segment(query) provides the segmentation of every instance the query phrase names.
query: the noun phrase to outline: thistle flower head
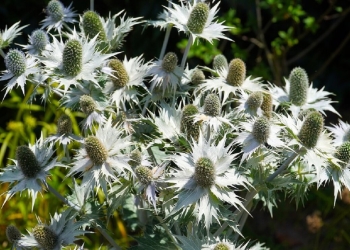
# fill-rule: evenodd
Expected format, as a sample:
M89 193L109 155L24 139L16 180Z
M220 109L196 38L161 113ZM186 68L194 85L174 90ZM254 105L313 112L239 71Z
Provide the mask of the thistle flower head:
M7 226L6 230L6 234L7 238L10 243L13 243L21 239L21 232L17 229L18 228L12 225L8 225L10 226Z
M221 112L221 105L219 97L218 98L217 94L210 94L208 95L207 95L204 101L204 114L211 116L219 116Z
M172 52L168 52L164 57L162 61L162 68L168 73L172 72L174 71L176 67L178 62L178 58L176 54Z
M232 86L242 86L246 76L246 68L245 64L241 59L237 58L232 60L231 61L228 67L228 73L226 79L227 83Z
M252 134L257 141L261 144L262 144L266 143L270 135L270 124L268 119L264 116L260 117L255 121L255 122L253 126Z
M26 70L27 64L26 66L26 61L24 53L16 49L10 49L5 58L5 63L8 70L10 72L14 75L17 76L21 76Z
M195 166L194 179L198 185L204 188L210 188L215 182L215 167L213 163L210 159L205 157L201 157L196 161Z
M41 168L38 161L33 152L28 146L24 145L17 147L16 154L16 156L18 164L22 171L24 176L28 178L33 178L37 176L37 175L41 170Z
M142 155L140 151L141 150L135 149L131 152L130 157L130 161L128 162L130 166L135 167L139 166L141 163L142 159Z
M183 112L181 120L181 124L180 131L186 134L187 139L190 139L191 137L195 140L197 140L199 135L200 129L200 124L198 123L193 123L194 119L193 116L198 113L198 108L190 103L183 108Z
M141 183L145 185L149 184L152 180L152 174L153 176L151 169L145 166L138 166L135 171L136 175Z
M349 163L350 159L350 142L348 141L346 142L345 142L340 146L337 149L335 155L336 158L342 161L341 166L344 167Z
M263 110L265 116L269 119L271 118L272 114L273 107L272 96L270 93L263 93L263 101L261 105L261 109Z
M48 227L44 225L39 224L33 228L33 235L35 239L40 245L44 250L49 250L54 249L58 241L59 237Z
M224 243L221 242L219 243L215 246L213 250L230 250L230 247Z
M263 96L262 92L258 91L251 93L248 98L246 102L247 106L248 109L256 112L261 106L263 102Z
M303 123L298 136L302 144L307 148L313 148L316 146L318 139L322 132L324 124L324 121L322 116L319 112L315 111L307 115Z
M103 26L99 16L96 12L92 11L86 11L83 15L82 20L82 24L83 30L85 35L91 39L97 35L98 35L98 40L103 41L107 40L106 39L106 34L103 28Z
M47 14L56 22L57 22L63 19L64 15L64 8L63 4L59 1L55 0L51 0L48 4L46 10Z
M290 85L289 94L289 98L292 103L297 106L301 106L305 104L307 101L307 96L309 84L308 82L308 78L307 74L305 70L299 67L295 67L291 72L289 78Z
M30 37L30 41L32 45L35 50L40 52L45 49L46 45L49 44L49 39L47 33L40 29L36 29L38 30L33 31Z
M198 69L196 69L192 72L191 77L191 81L194 85L198 85L202 83L205 79L205 76L202 70Z
M75 39L72 39L67 42L64 48L63 53L63 58L62 56L63 62L63 68L66 74L70 76L76 76L81 72L83 64L82 63L82 55L83 57L82 51L83 51L81 42Z
M92 162L96 165L100 165L104 163L108 157L108 153L105 147L104 146L97 137L93 136L90 136L85 139L85 148L88 155Z
M222 68L227 69L228 69L228 62L225 56L221 54L219 54L215 56L213 60L213 68L214 70L218 70Z
M116 88L121 88L125 86L126 86L129 81L129 76L124 66L123 62L118 59L111 59L109 62L109 66L113 71L113 73L112 73L114 77L111 77L113 83Z
M65 114L61 115L57 122L57 134L62 135L67 135L72 133L72 122L69 116Z
M200 2L195 5L191 13L190 14L187 24L188 29L193 33L198 34L202 33L203 31L209 15L209 7L207 4Z
M97 106L94 100L91 96L86 95L82 95L79 101L80 107L84 114L88 115L92 113L92 112L96 110Z

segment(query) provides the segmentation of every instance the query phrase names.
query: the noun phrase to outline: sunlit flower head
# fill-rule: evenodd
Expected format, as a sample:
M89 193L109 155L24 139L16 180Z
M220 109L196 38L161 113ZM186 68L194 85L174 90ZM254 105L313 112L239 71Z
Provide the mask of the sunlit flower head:
M185 3L181 2L180 5L173 3L171 8L164 7L168 10L170 15L166 18L166 22L173 24L180 32L184 32L188 35L191 35L193 38L193 42L198 38L202 38L209 41L211 44L213 39L221 39L232 40L227 37L222 33L228 31L230 27L224 25L214 20L218 11L218 7L221 2L216 3L213 7L209 7L209 5L201 1L195 0L191 3Z
M47 28L48 32L52 29L53 29L57 30L60 34L63 27L66 23L72 23L77 22L74 18L78 15L71 9L72 3L67 7L64 7L62 3L60 1L56 0L51 0L48 4L45 11L47 15L45 19L41 21L42 27L43 28Z
M198 222L204 220L205 227L209 230L211 224L213 219L218 220L220 215L220 205L222 201L238 208L244 208L239 196L234 192L234 188L238 186L246 187L248 183L247 179L239 174L231 165L238 155L231 152L231 145L225 146L226 136L216 145L206 141L202 135L200 135L197 144L194 140L191 153L181 153L173 157L173 161L178 168L172 173L173 177L165 181L175 183L171 188L176 188L179 193L177 202L171 213L172 215L181 209L195 204L195 209Z
M83 177L82 184L88 187L88 191L93 191L94 187L101 188L107 195L107 185L109 185L118 178L119 174L124 173L126 169L131 171L131 167L128 163L129 157L122 152L131 145L130 136L122 137L123 133L118 127L112 125L112 120L110 117L105 124L99 126L99 127L96 131L95 135L91 135L85 138L84 145L78 152L73 161L73 166L67 175L70 176L80 172Z
M339 146L345 142L350 141L350 125L346 122L339 120L339 125L327 126L325 127L331 132L333 137L334 137L333 144L334 142L334 146Z
M251 92L253 93L248 94L244 91L240 91L236 100L237 100L238 104L239 104L235 109L238 113L242 113L249 116L262 116L263 114L262 106L263 102L263 92L259 91Z
M0 80L1 81L9 80L5 87L6 91L4 97L17 85L21 88L23 95L25 92L25 86L28 76L35 73L39 72L39 68L37 66L37 60L32 57L26 57L22 51L15 49L11 49L6 55L5 59L5 63L7 70L3 71Z
M56 164L56 159L52 159L53 152L52 145L44 143L42 136L34 145L27 146L25 145L18 147L16 151L16 160L12 160L15 164L4 168L2 173L0 175L0 182L8 182L11 184L11 188L6 194L5 202L18 192L23 193L21 192L27 189L32 199L32 210L38 193L42 188L41 184L46 185L46 179L48 176L51 169L60 164Z
M20 21L11 26L10 28L5 27L5 30L1 31L0 32L0 49L3 49L9 46L16 37L22 33L20 31L24 28L28 26L29 25L27 25L20 27L19 28Z

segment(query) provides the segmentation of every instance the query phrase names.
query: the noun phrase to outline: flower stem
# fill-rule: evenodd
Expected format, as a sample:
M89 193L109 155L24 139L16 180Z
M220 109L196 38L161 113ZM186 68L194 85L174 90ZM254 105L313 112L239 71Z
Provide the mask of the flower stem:
M165 36L162 47L161 52L159 58L160 60L163 59L166 49L169 39L171 30L173 25L172 24L168 24L167 27Z
M184 53L183 56L181 64L181 68L184 69L185 67L185 65L187 58L189 50L193 42L193 37L194 36L190 35L188 40L188 44L187 45Z
M78 206L74 204L64 197L55 189L51 186L52 185L47 184L47 187L49 191L53 194L60 200L67 205L71 207L77 211L80 211L81 208ZM117 245L113 239L105 230L101 228L96 225L94 225L94 228L98 230L113 247L117 250L121 250L121 248Z
M94 11L94 0L90 0L90 10L93 11Z
M176 245L178 245L178 243L176 239L173 235L169 228L168 227L164 222L162 218L160 216L156 216L156 217L160 223L162 227L163 227L167 234L170 238L175 244ZM177 249L181 249L179 248L177 247Z
M6 56L6 55L2 49L0 49L0 54L4 59Z
M267 178L266 182L270 182L279 174L286 169L293 160L298 156L298 152L293 152L293 153L279 168L272 174Z

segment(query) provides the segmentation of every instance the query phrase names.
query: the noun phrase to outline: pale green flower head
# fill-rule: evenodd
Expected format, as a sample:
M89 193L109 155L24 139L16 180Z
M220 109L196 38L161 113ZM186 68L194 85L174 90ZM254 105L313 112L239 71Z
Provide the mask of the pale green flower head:
M204 101L204 114L215 117L213 116L219 116L221 113L221 103L219 98L217 94L210 94L208 95L207 95Z
M209 15L209 6L205 3L199 2L201 3L197 3L193 8L190 14L189 18L187 22L187 26L189 30L193 33L199 34L203 32L204 29Z
M68 135L72 133L72 123L71 119L68 115L64 114L62 115L61 115L57 122L57 134L62 135Z
M263 93L261 91L257 91L252 93L248 96L248 98L246 102L247 109L255 113L256 113L261 106L262 106L263 100Z
M137 149L137 148L133 150L130 154L130 161L128 162L130 166L135 167L139 166L141 163L142 159L142 155L139 149Z
M111 79L113 83L116 88L120 88L126 86L129 81L129 76L123 64L123 62L118 59L111 59L109 62L109 66L112 70L112 74Z
M67 42L64 48L62 57L63 59L63 69L68 76L76 77L82 70L82 58L83 54L82 45L80 41L73 39Z
M264 116L257 118L253 126L252 134L257 141L261 144L262 144L266 143L270 135L270 123L268 119Z
M145 166L139 166L135 168L135 173L137 177L142 184L147 185L151 182L153 178L152 175L153 175L151 169Z
M302 144L307 148L311 148L315 147L320 136L323 130L324 124L324 120L322 116L319 112L315 111L307 115L303 123L298 136Z
M186 134L187 139L189 139L189 141L192 137L194 140L198 140L198 138L200 131L200 124L198 123L194 123L194 115L195 115L199 112L197 107L191 104L187 104L183 109L183 111L181 119L181 126L180 131L185 134Z
M58 241L58 235L55 234L48 226L42 225L38 225L33 228L33 235L35 239L39 244L41 248L46 250L53 249L55 249L54 248Z
M25 56L23 52L16 49L11 49L7 54L5 58L5 63L7 70L15 76L18 77L25 73L27 65Z
M217 55L216 55L213 60L213 68L214 70L218 70L222 68L227 69L228 69L228 62L225 56L221 54Z
M176 67L178 62L178 58L176 54L173 52L169 52L165 54L163 59L162 62L162 68L168 73L172 72L174 71Z
M299 67L295 67L291 72L289 78L290 85L289 94L289 98L292 103L297 106L301 106L305 104L307 101L307 97L309 85L308 77L306 71Z
M23 47L28 50L29 53L33 55L40 55L42 51L48 48L49 44L49 38L46 32L40 29L36 29L38 30L34 30L29 37L29 45L24 45Z
M108 157L108 153L106 149L99 139L95 136L90 136L85 139L85 149L87 153L94 165L101 165L106 161Z
M96 39L100 41L104 41L107 39L105 29L104 31L103 26L100 17L96 12L92 11L87 11L83 14L82 21L82 25L85 36L92 38L98 35L98 39Z
M226 79L228 84L232 85L233 86L242 86L244 81L246 77L246 68L245 64L241 59L237 58L232 60L231 61L228 67L228 73Z
M350 158L350 142L348 141L346 142L345 142L337 148L335 153L335 157L341 161L340 165L343 167L344 167L349 164Z
M203 83L204 79L205 81L205 76L202 70L195 68L197 69L194 69L191 75L191 81L194 85L198 85L202 83Z

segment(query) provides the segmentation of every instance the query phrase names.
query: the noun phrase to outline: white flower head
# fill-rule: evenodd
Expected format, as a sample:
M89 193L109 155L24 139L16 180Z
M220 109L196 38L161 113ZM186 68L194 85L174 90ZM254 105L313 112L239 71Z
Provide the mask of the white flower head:
M235 139L234 142L243 146L243 155L241 161L241 163L246 159L250 157L259 147L265 149L267 144L272 147L277 148L283 147L284 143L279 137L282 127L276 125L274 121L269 119L264 116L255 118L251 118L248 122L242 122L240 125L241 130L238 135Z
M107 54L103 54L96 49L96 42L97 36L88 41L82 37L74 30L72 34L68 35L69 40L65 43L61 40L60 42L54 37L49 49L42 52L41 60L46 67L49 74L54 76L55 81L59 83L59 86L63 86L66 92L72 84L75 86L84 80L93 82L97 86L99 86L97 80L99 69L102 69L107 59L112 56L118 53Z
M334 146L339 146L345 142L348 141L350 141L350 125L346 122L339 120L339 125L327 126L326 127L332 134L332 135L334 138L333 143L334 141Z
M23 95L25 91L25 86L28 76L35 73L39 72L39 68L37 66L37 61L33 56L26 57L22 51L15 49L10 49L5 58L5 62L7 70L3 71L0 81L10 80L6 85L6 89L4 97L14 88L16 84L21 88Z
M22 33L20 31L24 28L28 26L29 25L27 25L20 27L19 28L20 21L11 26L8 30L6 25L5 30L1 31L0 34L0 49L3 49L9 46L16 37Z
M75 221L74 215L71 215L71 209L67 209L61 214L56 213L51 219L50 225L47 225L41 222L39 218L38 219L39 224L35 226L29 234L22 237L18 242L19 246L26 248L34 248L45 249L58 250L62 249L62 246L67 246L73 244L77 240L77 236L84 235L82 234L89 233L80 229L81 223Z
M248 94L244 91L240 91L236 100L240 104L235 108L238 113L242 113L251 116L249 117L256 116L261 116L263 115L263 111L261 108L264 99L263 92L259 91L251 92L253 93Z
M32 32L28 39L29 40L29 44L27 45L22 45L23 48L29 51L27 52L32 55L40 55L43 50L45 50L49 49L49 42L50 44L49 38L46 32L40 29L37 29Z
M107 184L111 185L111 181L117 180L118 175L128 170L131 171L128 161L131 159L126 155L122 151L131 145L130 136L122 137L123 133L120 129L112 125L112 120L110 117L104 125L100 125L95 134L87 137L84 142L84 147L79 150L74 160L73 165L68 174L70 176L80 172L83 177L82 185L86 185L88 191L92 191L94 187L101 188L107 195Z
M41 21L42 27L43 28L47 28L48 32L52 29L54 29L61 33L61 30L65 23L71 23L78 22L74 19L77 15L75 12L71 7L72 3L67 7L64 7L62 3L60 1L56 0L51 0L48 4L45 11L47 15L45 19Z
M213 7L209 7L209 5L201 1L195 0L193 4L189 3L185 4L181 2L180 6L179 4L172 3L172 8L166 8L170 14L166 19L167 22L172 24L180 31L192 36L193 38L193 42L198 38L202 38L209 41L211 44L213 39L220 39L232 40L223 35L223 32L227 31L230 27L223 25L222 23L214 22L215 16L217 13L220 2L216 3Z
M14 165L10 165L4 169L0 176L0 182L9 182L12 187L7 193L4 203L18 192L21 192L27 189L32 199L32 210L38 193L42 188L40 183L46 185L46 179L51 169L60 164L56 164L56 159L50 160L53 154L52 145L44 143L43 136L33 145L28 146L24 145L18 147L16 151L16 156L17 160L13 160Z
M233 168L231 168L231 164L238 154L233 154L230 149L231 145L225 146L226 136L216 145L212 144L204 139L203 135L200 135L197 143L193 140L192 153L180 153L180 155L174 156L173 160L179 169L174 171L173 177L165 181L174 183L173 187L179 191L178 200L170 215L175 213L181 209L191 205L195 204L197 220L200 221L204 216L204 226L209 230L213 218L218 221L220 214L219 205L219 201L225 202L238 208L244 208L239 197L232 188L240 185L245 187L248 182L246 178L242 176Z
M125 57L123 61L121 61L118 59L114 59L110 60L108 67L105 67L105 72L110 75L110 81L107 82L103 92L111 94L111 101L119 107L124 107L125 103L126 102L138 104L139 102L138 97L140 94L138 88L140 87L148 91L146 86L143 81L146 76L149 67L148 63L144 64L143 62L142 55L141 56L133 58L129 60Z

